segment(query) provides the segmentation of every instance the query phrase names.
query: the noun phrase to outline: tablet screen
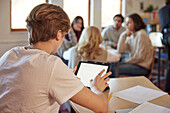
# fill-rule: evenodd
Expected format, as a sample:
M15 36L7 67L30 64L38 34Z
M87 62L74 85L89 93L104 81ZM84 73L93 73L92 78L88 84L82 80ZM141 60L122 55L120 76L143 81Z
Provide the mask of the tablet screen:
M104 68L105 70L105 72L100 76L102 76L108 72L109 70L109 65L107 64L105 64L97 62L98 63L94 62L86 62L80 61L78 66L77 69L76 73L75 73L80 79L85 86L90 87L90 80L95 78Z

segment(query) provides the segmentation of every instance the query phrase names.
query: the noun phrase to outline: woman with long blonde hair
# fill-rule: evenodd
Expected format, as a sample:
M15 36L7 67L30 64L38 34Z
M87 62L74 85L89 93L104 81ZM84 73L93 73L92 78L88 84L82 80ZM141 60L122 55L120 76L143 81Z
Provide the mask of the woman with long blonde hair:
M68 66L72 69L74 69L76 65L77 65L79 61L88 61L105 62L115 62L119 61L120 57L120 54L116 53L111 53L109 52L105 49L101 47L100 46L101 42L102 44L102 39L101 34L98 28L94 26L92 26L85 28L83 31L78 44L70 49L64 53L64 57L68 57L69 56L68 60L69 58Z
M83 33L79 43L78 42L77 50L79 55L82 56L84 60L94 60L98 57L96 56L100 56L101 55L103 51L101 50L103 49L98 46L102 43L102 37L101 37L99 29L95 28L97 27L91 26L93 27L87 27L89 28L85 29Z

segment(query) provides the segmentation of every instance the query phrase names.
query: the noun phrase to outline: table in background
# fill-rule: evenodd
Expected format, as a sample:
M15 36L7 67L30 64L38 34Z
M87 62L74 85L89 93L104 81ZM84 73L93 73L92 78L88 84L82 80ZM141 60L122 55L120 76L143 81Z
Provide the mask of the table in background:
M141 77L130 77L118 78L114 78L110 79L109 83L110 89L111 90L105 91L106 95L111 94L109 93L114 92L112 93L122 90L139 85L149 88L157 90L161 90L153 84L150 80L143 76L139 76ZM113 96L112 96L109 102L108 112L111 113L113 113L113 111L121 109L125 109L134 108L138 106L139 104L134 103L117 97ZM167 95L162 96L157 98L150 101L149 102L159 105L170 105L170 95L167 94ZM76 112L87 113L93 112L92 111L86 108L72 102L71 103L72 107L74 108Z

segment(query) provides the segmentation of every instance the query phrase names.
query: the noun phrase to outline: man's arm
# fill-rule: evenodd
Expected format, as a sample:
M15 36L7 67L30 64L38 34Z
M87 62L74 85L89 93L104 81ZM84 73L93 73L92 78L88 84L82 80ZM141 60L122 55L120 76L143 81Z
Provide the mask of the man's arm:
M102 113L106 113L108 108L108 104L107 97L103 92L106 87L108 87L108 84L106 84L109 80L109 78L105 79L107 77L112 73L110 72L106 74L102 77L99 75L97 75L95 79L91 82L91 90L89 90L89 89L85 87L79 92L70 99L72 101L80 105L90 109L94 111L100 113L98 112ZM103 72L104 71L100 72L103 73Z
M113 47L115 48L117 45L117 43L116 43L110 39L111 37L109 35L109 31L108 31L105 29L104 29L101 34L102 36L104 45L108 46Z

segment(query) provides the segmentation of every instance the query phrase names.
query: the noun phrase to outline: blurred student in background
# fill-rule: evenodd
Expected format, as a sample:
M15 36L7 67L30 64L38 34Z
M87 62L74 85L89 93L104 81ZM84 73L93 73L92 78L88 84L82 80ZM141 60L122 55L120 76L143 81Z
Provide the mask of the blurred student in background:
M161 26L161 31L163 34L163 38L162 43L164 44L167 51L168 57L168 64L166 76L165 85L165 91L168 91L170 95L170 0L165 0L166 4L163 8L160 9L158 13Z
M119 61L120 57L120 54L116 53L117 52L113 53L109 52L105 49L102 47L100 47L101 42L102 44L102 39L101 34L98 28L93 26L92 26L85 28L83 31L78 44L70 49L64 53L64 57L68 57L69 56L68 60L69 58L68 66L72 69L73 69L78 65L79 61L88 61L105 62L115 62Z
M128 15L128 17L126 19L126 23L127 31L123 32L120 37L118 44L118 52L121 53L125 51L129 52L129 58L127 58L124 60L125 62L120 64L119 67L119 75L123 75L138 76L148 76L150 72L150 69L153 56L153 51L154 53L153 47L149 38L145 30L144 30L146 26L143 21L141 17L138 14L134 13L135 14Z
M115 49L117 48L117 44L121 33L125 31L126 30L125 27L122 27L122 23L124 22L124 17L120 14L118 14L114 16L113 19L113 25L107 26L109 27L104 28L101 34L103 38L103 44L106 46L108 46Z
M76 41L77 42L78 42L81 34L84 28L84 22L82 17L80 16L76 16L78 17L75 17L71 25L72 29L70 32L71 32L71 34L77 35L74 37ZM68 35L68 39L71 39L69 37ZM76 37L77 38L75 38L75 37Z
M73 21L71 25L71 29L69 33L65 35L65 38L61 46L55 55L60 56L58 57L62 58L62 59L67 65L67 60L63 59L63 55L64 51L65 51L72 47L73 46L75 46L78 42L81 34L84 28L84 22L82 17L80 16L76 16Z

